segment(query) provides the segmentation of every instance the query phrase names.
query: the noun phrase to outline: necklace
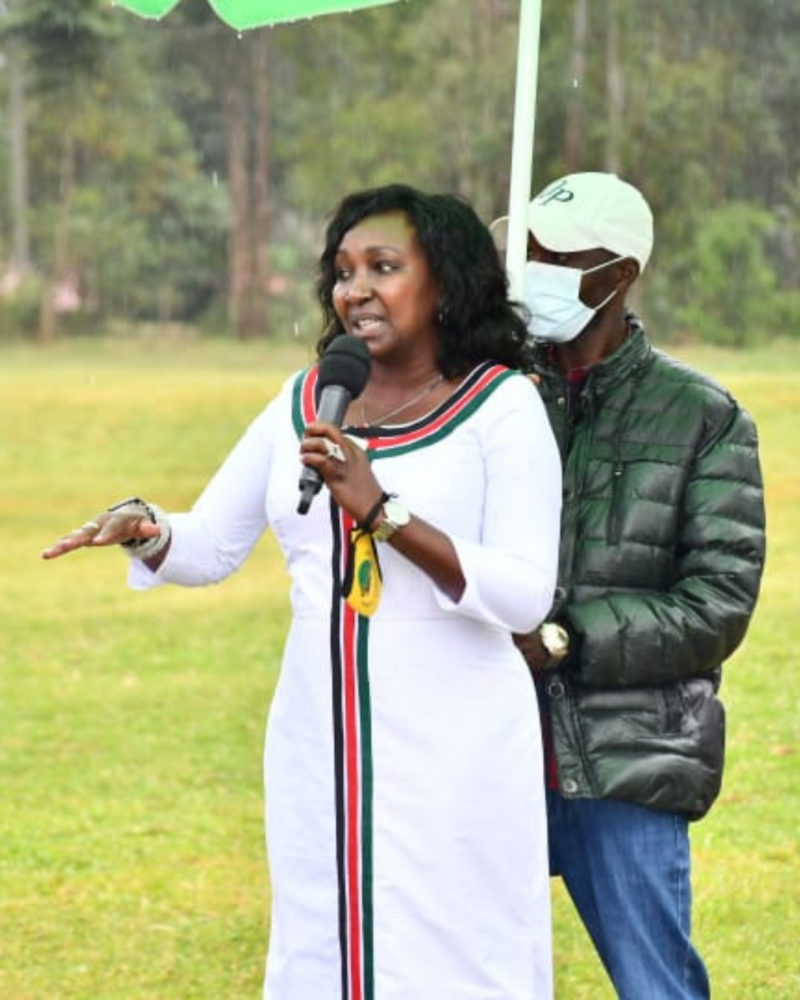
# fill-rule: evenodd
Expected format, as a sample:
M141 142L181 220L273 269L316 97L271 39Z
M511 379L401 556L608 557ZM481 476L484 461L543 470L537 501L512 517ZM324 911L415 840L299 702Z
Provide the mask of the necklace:
M444 375L439 373L416 394L411 398L399 406L383 414L379 417L373 420L368 419L363 401L361 405L361 420L362 426L369 426L373 427L380 426L389 419L403 412L421 400L434 390L438 385L444 381Z

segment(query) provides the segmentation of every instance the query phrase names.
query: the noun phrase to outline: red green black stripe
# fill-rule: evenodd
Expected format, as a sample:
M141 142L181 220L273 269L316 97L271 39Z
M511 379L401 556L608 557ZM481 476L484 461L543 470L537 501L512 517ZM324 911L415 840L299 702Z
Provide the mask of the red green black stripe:
M330 503L335 538L333 566L333 603L331 619L331 639L337 820L337 853L339 896L339 925L342 962L342 1000L374 1000L374 948L372 885L372 738L368 671L369 621L352 610L343 599L340 585L344 575L344 543L354 522Z

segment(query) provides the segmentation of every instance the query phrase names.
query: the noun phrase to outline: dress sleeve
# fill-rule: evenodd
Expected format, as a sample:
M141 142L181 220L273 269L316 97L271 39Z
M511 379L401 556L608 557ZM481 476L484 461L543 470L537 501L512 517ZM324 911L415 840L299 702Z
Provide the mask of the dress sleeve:
M168 514L173 534L169 551L158 571L153 572L140 560L132 559L127 583L132 589L145 590L168 582L189 586L202 586L219 582L237 570L243 563L268 525L265 502L272 461L275 428L289 388L288 383L281 394L251 424L230 453L189 512Z
M530 632L543 620L552 604L557 574L561 500L561 465L557 446L538 392L526 377L508 378L486 405L488 409L481 436L485 474L485 503L481 541L452 537L466 581L466 589L457 605L437 590L437 599L442 607L520 633Z

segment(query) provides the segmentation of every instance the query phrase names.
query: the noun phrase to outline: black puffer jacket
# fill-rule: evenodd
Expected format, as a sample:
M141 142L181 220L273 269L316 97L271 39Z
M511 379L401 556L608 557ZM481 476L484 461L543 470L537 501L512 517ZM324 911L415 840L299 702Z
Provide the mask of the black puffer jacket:
M729 394L710 379L652 348L637 320L631 316L632 334L618 351L591 370L580 394L571 400L568 384L542 351L535 370L564 461L564 494L559 583L551 619L564 622L577 638L576 648L558 671L546 673L538 686L550 721L560 789L565 796L620 799L700 818L719 794L724 755L724 710L717 696L721 665L742 641L757 598L765 553L763 492L754 423Z

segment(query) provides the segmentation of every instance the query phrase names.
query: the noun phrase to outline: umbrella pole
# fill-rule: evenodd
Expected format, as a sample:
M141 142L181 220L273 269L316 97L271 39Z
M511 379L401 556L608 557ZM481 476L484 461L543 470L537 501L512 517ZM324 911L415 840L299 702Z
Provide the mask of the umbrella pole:
M531 196L532 165L534 141L541 16L541 0L520 0L519 33L508 216L509 216L506 261L512 299L524 299L525 283L525 267L527 252L527 206Z

